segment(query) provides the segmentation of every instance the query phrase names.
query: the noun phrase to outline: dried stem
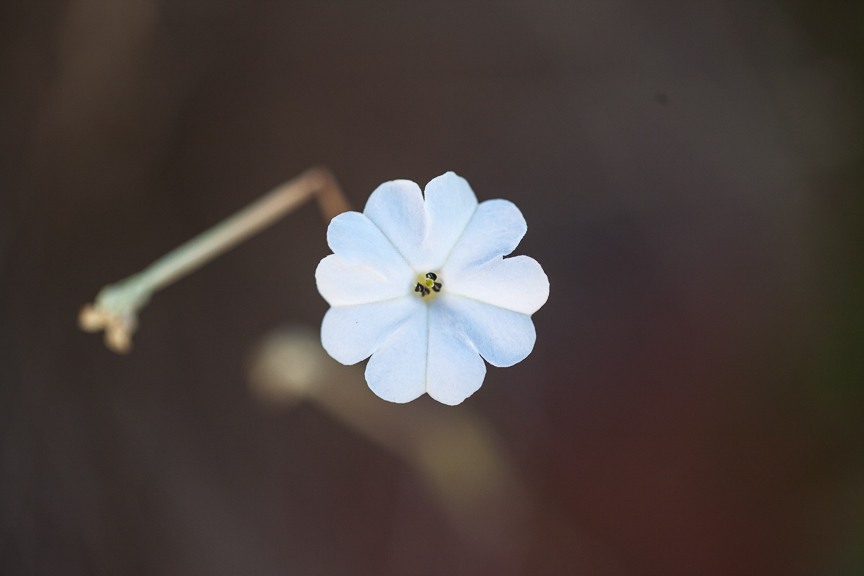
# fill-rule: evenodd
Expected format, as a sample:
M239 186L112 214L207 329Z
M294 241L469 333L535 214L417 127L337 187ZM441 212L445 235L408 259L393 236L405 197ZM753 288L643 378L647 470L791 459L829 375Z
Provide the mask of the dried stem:
M140 272L102 289L93 304L84 305L79 314L79 326L83 331L96 332L105 329L105 345L114 352L125 353L131 349L131 337L137 326L137 313L147 303L154 292L165 287L187 275L291 212L313 196L317 199L323 215L327 221L351 208L329 169L319 167L310 169L299 176L283 184L210 229L170 252Z

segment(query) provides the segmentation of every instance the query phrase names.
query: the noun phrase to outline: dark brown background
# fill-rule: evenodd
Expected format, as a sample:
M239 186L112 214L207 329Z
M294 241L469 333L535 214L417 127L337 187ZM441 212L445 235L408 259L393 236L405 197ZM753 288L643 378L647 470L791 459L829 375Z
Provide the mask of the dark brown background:
M422 184L449 169L467 177L481 200L503 196L521 207L530 229L518 251L541 261L551 281L551 299L534 317L539 339L532 356L511 369L490 369L484 387L467 401L494 425L541 505L526 533L525 554L515 572L523 574L855 575L864 573L864 174L862 167L862 2L555 0L482 2L159 0L6 1L0 6L0 570L4 574L494 574L494 564L461 541L404 463L311 405L269 411L249 397L246 356L264 332L290 321L317 327L327 306L314 289L314 267L327 252L324 225L312 204L160 295L144 311L133 354L121 358L75 327L76 312L104 284L119 280L313 163L330 165L357 208L382 181L407 177Z

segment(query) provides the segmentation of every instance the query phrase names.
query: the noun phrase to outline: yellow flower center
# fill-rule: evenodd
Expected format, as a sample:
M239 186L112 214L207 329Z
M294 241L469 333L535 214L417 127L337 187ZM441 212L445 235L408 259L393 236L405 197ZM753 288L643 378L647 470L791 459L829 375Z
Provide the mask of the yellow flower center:
M428 273L418 275L416 283L414 287L414 292L422 298L430 300L434 298L442 290L442 283L438 278L437 274L433 272L426 272Z

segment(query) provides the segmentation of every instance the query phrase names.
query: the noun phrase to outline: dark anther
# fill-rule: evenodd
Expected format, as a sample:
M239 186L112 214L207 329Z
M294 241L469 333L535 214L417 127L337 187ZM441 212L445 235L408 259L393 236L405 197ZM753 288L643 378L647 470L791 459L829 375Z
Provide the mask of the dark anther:
M425 288L422 284L418 282L415 287L414 291L422 294L424 292Z
M440 292L442 285L443 284L439 282L435 282L433 285L432 290L436 292Z
M428 272L425 277L434 281L437 280L437 276L436 274L432 272Z

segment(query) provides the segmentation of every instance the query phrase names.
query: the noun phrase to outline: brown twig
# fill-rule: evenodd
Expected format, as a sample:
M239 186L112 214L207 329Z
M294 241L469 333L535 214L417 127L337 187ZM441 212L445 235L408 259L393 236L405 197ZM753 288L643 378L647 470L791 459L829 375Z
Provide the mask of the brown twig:
M314 167L276 188L223 221L160 258L142 271L116 283L105 287L99 292L94 303L83 306L78 317L80 329L89 332L105 331L105 343L108 348L119 353L127 353L131 348L131 337L137 327L137 313L149 300L154 293L187 275L287 215L314 196L326 221L343 212L351 209L332 172L322 167Z

